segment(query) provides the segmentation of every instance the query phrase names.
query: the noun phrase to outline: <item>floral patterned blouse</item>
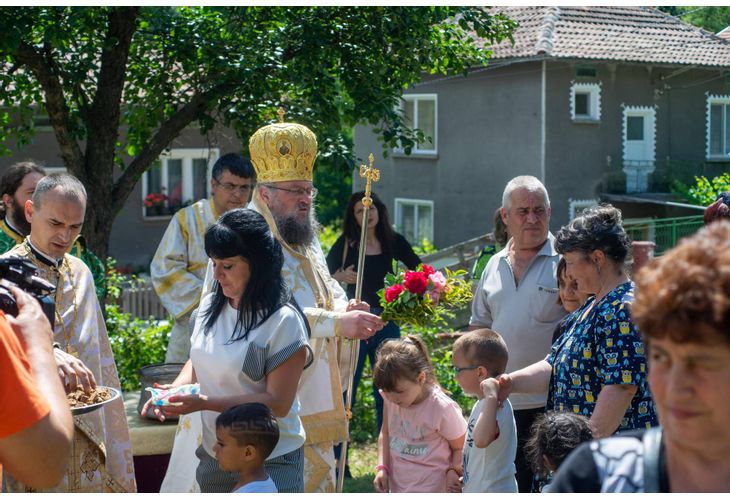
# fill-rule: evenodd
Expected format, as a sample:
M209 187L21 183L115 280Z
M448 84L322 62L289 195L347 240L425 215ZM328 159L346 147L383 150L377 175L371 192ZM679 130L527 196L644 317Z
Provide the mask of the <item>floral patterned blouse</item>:
M646 377L647 363L644 346L639 333L630 316L629 306L634 296L634 286L632 282L627 282L615 288L600 300L588 311L595 301L595 297L589 298L586 303L568 317L563 335L555 341L546 360L552 367L552 378L549 390L547 410L570 411L591 417L600 392L604 386L629 384L637 386L637 391L626 412L617 431L648 428L659 424Z

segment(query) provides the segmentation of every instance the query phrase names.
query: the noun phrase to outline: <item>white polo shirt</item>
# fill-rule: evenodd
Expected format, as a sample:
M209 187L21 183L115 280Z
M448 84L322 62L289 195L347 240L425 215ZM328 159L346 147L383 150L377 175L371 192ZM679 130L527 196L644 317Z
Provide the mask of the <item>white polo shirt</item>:
M489 260L474 295L470 325L490 328L502 336L507 346L509 357L506 372L511 372L528 366L545 358L550 351L552 335L557 324L567 313L557 302L558 294L556 271L560 256L554 249L554 236L548 232L548 238L517 285L507 256L513 242L509 241L506 247ZM515 410L537 408L546 405L547 392L535 394L511 394L510 399Z

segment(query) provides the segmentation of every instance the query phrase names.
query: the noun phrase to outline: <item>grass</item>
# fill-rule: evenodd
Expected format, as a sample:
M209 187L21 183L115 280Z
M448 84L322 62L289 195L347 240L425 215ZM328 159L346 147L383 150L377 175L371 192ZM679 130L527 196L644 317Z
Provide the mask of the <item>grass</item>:
M374 469L377 464L377 443L353 443L349 452L349 468L353 478L346 478L344 482L343 489L343 493L374 493L373 483L374 477Z

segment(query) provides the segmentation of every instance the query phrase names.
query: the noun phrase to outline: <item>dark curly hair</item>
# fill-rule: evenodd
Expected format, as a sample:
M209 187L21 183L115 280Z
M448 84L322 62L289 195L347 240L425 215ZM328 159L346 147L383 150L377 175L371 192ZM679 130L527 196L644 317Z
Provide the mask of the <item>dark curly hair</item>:
M635 299L631 309L633 319L648 342L653 338L668 338L675 342L714 343L719 339L730 345L730 244L730 221L718 220L704 227L692 236L684 239L673 249L643 267L635 277Z
M602 204L585 209L582 213L560 229L556 236L555 247L556 251L561 254L578 251L586 255L595 250L599 250L605 253L606 257L618 264L623 265L628 254L630 246L628 237L622 226L622 220L621 211L609 204Z
M557 469L569 454L582 443L593 439L589 420L584 416L570 412L550 411L537 417L531 426L530 437L525 446L525 455L534 473L543 479L550 472L544 463L543 456L547 457L553 467Z

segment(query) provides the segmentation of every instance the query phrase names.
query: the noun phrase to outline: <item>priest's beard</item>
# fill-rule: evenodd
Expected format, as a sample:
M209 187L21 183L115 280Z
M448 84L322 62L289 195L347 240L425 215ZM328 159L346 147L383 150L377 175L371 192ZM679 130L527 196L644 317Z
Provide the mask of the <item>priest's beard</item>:
M26 220L24 212L24 206L23 208L14 196L11 205L6 208L6 213L13 227L20 232L22 236L26 236L30 233L31 227L30 223Z
M307 244L311 242L317 234L319 230L319 224L316 220L316 212L313 204L311 206L307 218L302 220L295 216L275 213L272 209L272 214L278 230L283 240L290 245L298 245Z

